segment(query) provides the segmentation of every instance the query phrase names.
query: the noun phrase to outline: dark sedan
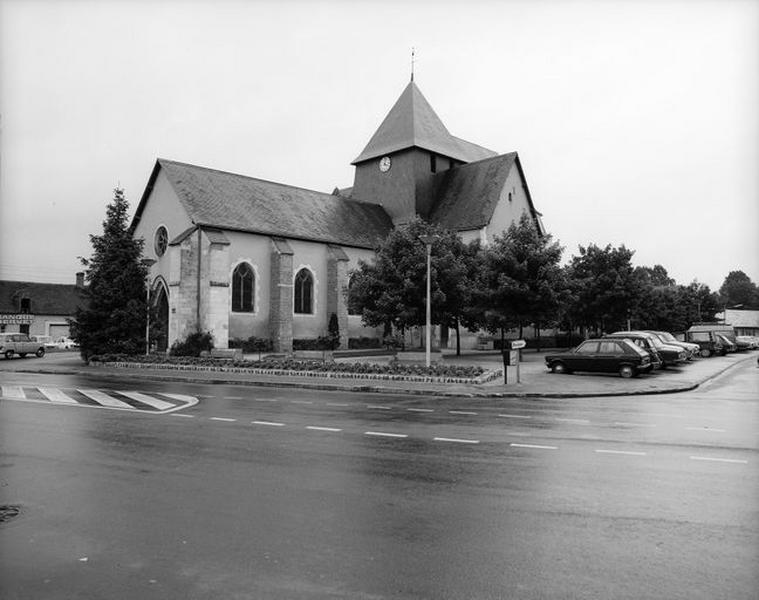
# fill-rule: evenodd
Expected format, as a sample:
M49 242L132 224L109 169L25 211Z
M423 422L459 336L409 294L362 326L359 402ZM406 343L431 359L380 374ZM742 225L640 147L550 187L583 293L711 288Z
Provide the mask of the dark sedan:
M665 344L656 336L649 334L645 335L649 335L663 363L663 367L679 365L687 361L688 354L682 347ZM623 337L627 335L641 333L647 333L642 331L619 331L609 335Z
M641 332L628 332L625 334L617 333L603 336L606 339L627 339L634 344L648 353L650 357L652 366L652 370L662 369L664 364L656 348L652 335Z
M584 342L569 351L546 355L545 360L547 367L554 373L570 373L574 371L605 372L617 372L623 377L628 378L651 370L652 366L649 354L645 351L626 339L591 339Z

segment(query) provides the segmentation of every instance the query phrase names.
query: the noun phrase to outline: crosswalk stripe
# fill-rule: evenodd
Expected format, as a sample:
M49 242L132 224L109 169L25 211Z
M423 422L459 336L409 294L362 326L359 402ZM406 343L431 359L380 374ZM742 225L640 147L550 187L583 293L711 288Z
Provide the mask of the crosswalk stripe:
M23 390L21 386L2 385L0 388L2 392L2 396L7 397L20 398L24 398L26 397Z
M38 387L37 389L46 397L52 402L70 404L77 404L77 401L65 394L62 390L55 388L46 388Z
M161 395L169 398L174 400L178 400L184 402L190 402L194 400L194 397L186 395L181 394L161 392Z
M98 390L92 389L77 389L80 393L104 406L116 408L134 409L134 407L127 403L112 397Z
M119 391L119 393L129 398L148 405L152 406L158 410L166 410L175 407L175 404L169 403L145 394L137 392L123 391Z

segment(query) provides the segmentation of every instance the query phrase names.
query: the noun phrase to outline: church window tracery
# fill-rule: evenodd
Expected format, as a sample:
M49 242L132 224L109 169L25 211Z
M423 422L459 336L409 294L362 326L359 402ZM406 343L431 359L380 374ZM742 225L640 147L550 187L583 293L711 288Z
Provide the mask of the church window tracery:
M232 312L254 312L254 305L253 300L254 296L255 278L254 272L252 268L246 261L238 265L233 272L232 281Z
M313 314L313 277L310 271L305 268L301 268L296 275L294 287L294 312L297 314Z

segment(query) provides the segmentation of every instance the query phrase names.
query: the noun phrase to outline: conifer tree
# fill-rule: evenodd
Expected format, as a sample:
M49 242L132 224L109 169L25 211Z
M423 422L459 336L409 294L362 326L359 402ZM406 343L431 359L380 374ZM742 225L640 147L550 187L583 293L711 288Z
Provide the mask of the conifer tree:
M115 188L113 201L108 205L101 235L89 235L93 253L90 259L81 258L82 263L86 268L83 306L77 310L71 325L73 339L79 343L81 356L86 360L95 355L107 353L137 354L145 349L146 301L146 285L147 267L141 263L143 240L133 238L129 230L127 221L128 202L125 197L123 189Z

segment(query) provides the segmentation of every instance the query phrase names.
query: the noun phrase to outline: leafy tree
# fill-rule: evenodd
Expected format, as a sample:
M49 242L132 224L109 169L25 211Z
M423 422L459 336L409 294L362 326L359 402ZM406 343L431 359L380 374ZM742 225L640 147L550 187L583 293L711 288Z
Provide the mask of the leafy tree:
M661 286L672 286L677 283L674 279L669 277L667 270L661 265L658 264L653 267L641 266L635 268L635 274L640 278L642 285L649 285L654 287Z
M602 249L591 243L587 248L579 247L580 256L573 256L568 271L574 301L570 311L570 318L573 323L593 329L596 333L625 328L627 321L635 311L641 298L643 288L640 279L635 273L631 261L634 251L628 249L623 245L616 249L609 245Z
M128 229L127 220L128 203L121 188L114 191L114 198L107 208L102 235L89 235L94 255L89 259L81 258L82 264L86 267L85 280L87 284L82 292L85 300L84 306L77 309L74 319L71 323L72 338L79 343L81 356L87 361L93 355L107 353L137 354L145 350L146 302L146 285L147 267L140 262L144 240L134 239Z
M539 327L544 323L557 321L560 304L567 299L565 280L560 264L563 248L548 235L541 235L528 215L524 214L518 223L512 225L501 235L495 237L491 245L483 250L479 270L480 275L474 301L479 311L481 325L491 331L501 330L502 337L505 329L532 323Z
M352 311L360 313L365 324L369 326L384 326L387 337L395 326L402 334L408 327L424 325L426 321L426 244L421 241L421 236L430 235L437 236L432 244L430 282L431 291L432 323L456 327L463 317L471 287L468 277L471 270L468 261L476 250L465 245L455 232L448 231L417 218L409 223L393 230L385 241L375 251L376 257L374 263L360 262L358 268L351 273L351 286L348 300Z
M720 299L723 305L728 307L741 304L746 308L759 306L759 289L755 283L742 271L732 271L728 274L719 290Z

